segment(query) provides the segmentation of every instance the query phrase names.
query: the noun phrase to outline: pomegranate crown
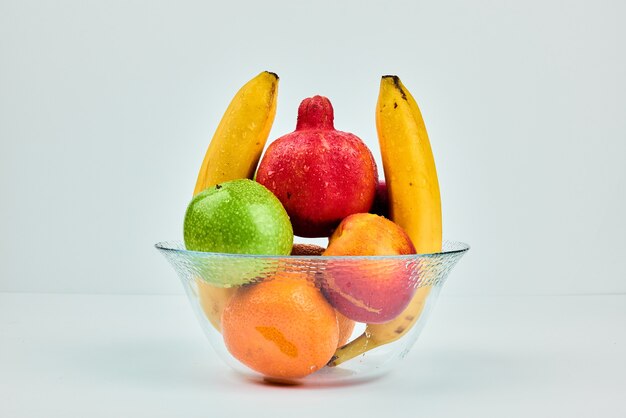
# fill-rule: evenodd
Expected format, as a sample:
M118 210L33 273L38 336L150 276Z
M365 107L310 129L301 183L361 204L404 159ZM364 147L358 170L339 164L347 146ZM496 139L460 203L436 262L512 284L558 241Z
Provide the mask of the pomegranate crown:
M304 99L299 106L296 129L297 130L326 129L330 130L334 129L334 111L330 100L323 96L317 95L312 97Z

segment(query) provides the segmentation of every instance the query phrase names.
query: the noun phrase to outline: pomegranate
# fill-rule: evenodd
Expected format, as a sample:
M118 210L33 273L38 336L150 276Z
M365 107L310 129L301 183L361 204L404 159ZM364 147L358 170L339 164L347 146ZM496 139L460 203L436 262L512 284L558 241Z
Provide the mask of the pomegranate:
M298 109L298 117L295 131L279 138L271 143L260 163L256 180L274 193L282 203L290 217L295 234L304 237L322 237L329 236L342 219L352 214L368 212L374 200L378 179L376 164L371 152L362 140L354 134L335 130L334 125L334 112L330 100L322 96L315 96L303 100Z

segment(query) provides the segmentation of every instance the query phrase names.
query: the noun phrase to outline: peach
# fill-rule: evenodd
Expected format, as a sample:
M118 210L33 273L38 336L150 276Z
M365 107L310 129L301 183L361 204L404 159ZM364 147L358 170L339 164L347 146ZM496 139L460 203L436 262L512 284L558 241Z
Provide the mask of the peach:
M327 270L321 282L322 291L338 312L355 321L370 323L381 323L389 321L399 315L408 304L416 290L416 284L405 261L391 258L382 262L378 260L358 259L329 262ZM331 237L324 256L372 256L414 254L415 249L410 239L401 227L386 218L374 214L360 213L349 216L342 221Z
M317 96L303 100L299 107L296 131L279 138L270 144L259 165L256 180L275 194L284 206L291 220L295 235L306 237L328 237L344 217L355 213L368 212L374 200L378 175L375 161L371 152L362 140L353 134L334 129L334 113L331 103L326 97Z

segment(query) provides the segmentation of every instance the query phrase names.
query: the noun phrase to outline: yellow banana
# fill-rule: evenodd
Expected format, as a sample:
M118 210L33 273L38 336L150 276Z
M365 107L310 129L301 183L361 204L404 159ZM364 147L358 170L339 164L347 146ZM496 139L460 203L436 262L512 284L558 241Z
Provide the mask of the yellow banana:
M261 73L244 85L233 98L225 112L213 136L205 155L195 186L194 195L209 187L222 182L243 178L252 179L269 134L276 113L277 93L279 79L277 75L267 71ZM217 330L221 332L221 315L227 301L234 292L234 288L226 288L216 287L197 278L199 300L205 315Z
M242 178L253 178L257 165L266 142L275 116L278 82L278 76L270 72L262 72L243 86L234 97L225 112L215 132L205 155L197 180L194 195L209 187L222 182Z
M416 102L397 76L382 76L376 112L376 123L384 170L389 196L390 218L404 229L411 239L418 253L440 252L442 241L442 222L440 193L435 163L423 118ZM379 324L367 324L364 333L346 345L337 350L329 365L335 366L377 347L393 342L405 335L419 319L431 287L425 286L419 288L410 303L400 315L387 323Z
M224 309L231 296L235 293L236 287L227 288L219 287L209 284L201 279L196 279L198 295L202 309L206 317L216 330L221 331L221 316Z

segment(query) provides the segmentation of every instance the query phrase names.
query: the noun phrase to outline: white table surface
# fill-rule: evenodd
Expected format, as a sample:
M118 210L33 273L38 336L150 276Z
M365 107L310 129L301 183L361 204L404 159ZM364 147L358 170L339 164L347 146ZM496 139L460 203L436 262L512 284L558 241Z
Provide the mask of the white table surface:
M416 346L396 371L379 380L354 386L326 388L274 387L243 381L218 360L199 328L184 296L24 294L0 293L0 417L219 417L240 416L303 417L312 416L457 417L626 417L626 295L562 296L451 297L444 292Z

